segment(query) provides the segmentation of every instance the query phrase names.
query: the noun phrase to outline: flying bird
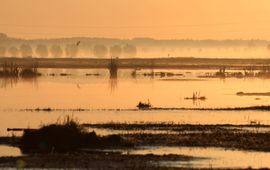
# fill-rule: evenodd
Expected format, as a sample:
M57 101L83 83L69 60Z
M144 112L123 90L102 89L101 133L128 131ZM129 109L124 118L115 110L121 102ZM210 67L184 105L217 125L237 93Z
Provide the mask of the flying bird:
M76 46L79 46L81 42L82 41L78 41L76 44Z

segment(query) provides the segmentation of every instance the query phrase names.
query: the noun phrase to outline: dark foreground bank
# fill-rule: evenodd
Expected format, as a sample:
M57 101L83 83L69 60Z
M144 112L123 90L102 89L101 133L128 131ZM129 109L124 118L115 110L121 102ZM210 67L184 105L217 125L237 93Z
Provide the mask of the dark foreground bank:
M18 146L24 151L24 144L28 144L32 142L31 147L23 156L15 157L0 157L0 168L5 168L9 167L14 168L71 168L104 169L189 169L187 168L174 168L163 162L170 162L180 161L188 162L205 158L180 155L182 154L166 154L162 155L148 154L129 154L129 149L134 149L145 146L171 146L180 147L184 146L193 147L217 147L227 149L247 150L269 152L270 150L270 126L257 124L241 125L231 125L227 124L221 125L198 125L180 124L158 123L135 123L131 124L127 123L87 124L82 125L76 124L72 120L62 124L46 125L37 130L31 129L24 134L32 136L25 141L25 136L21 137L0 137L0 143L5 144ZM101 136L95 135L95 140L99 140L104 145L96 145L87 139L87 145L79 143L75 148L69 148L69 145L74 146L69 140L74 142L79 141L74 139L80 139L80 135L84 136L90 133L84 128L106 129L116 133L114 135L117 139L113 138L114 143L107 142L109 136ZM62 145L58 145L57 140L55 144L55 139L46 139L51 137L56 138L61 138ZM63 137L63 129L70 131ZM46 150L41 150L44 146L48 146ZM44 145L44 141L51 144L49 145ZM125 145L121 145L121 141L125 141ZM77 138L74 138L74 133L78 135ZM126 145L127 142L133 145ZM118 151L120 146L122 151ZM60 129L60 133L56 132ZM67 137L71 135L72 138Z

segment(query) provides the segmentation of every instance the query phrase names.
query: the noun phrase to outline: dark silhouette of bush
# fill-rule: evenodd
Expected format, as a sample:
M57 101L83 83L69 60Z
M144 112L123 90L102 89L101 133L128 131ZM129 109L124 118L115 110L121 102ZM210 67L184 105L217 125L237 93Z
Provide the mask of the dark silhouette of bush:
M8 53L9 53L11 57L18 57L19 55L19 49L17 47L13 46L12 46L8 49Z
M32 52L33 54L32 50L32 47L31 46L26 44L22 44L20 47L20 49L22 57L32 57Z
M106 57L108 53L108 50L106 46L104 45L96 44L98 45L95 45L93 49L93 53L95 57L101 57L99 58Z
M111 46L110 49L110 53L111 57L120 57L122 54L122 50L121 46L117 45L113 45L115 46Z
M25 130L21 139L20 145L20 149L21 149L23 153L49 153L54 152L59 153L76 152L83 148L103 148L121 146L132 146L124 141L120 136L116 135L112 135L104 137L98 137L94 131L89 133L77 122L72 119L68 118L62 123L58 123L44 126L39 129L33 130Z
M40 72L39 74L36 68L25 68L20 71L20 76L23 78L31 78L39 76L41 76Z
M73 151L77 150L79 145L81 145L80 142L85 133L76 122L72 121L70 121L63 124L54 124L46 126L44 126L41 128L37 130L29 130L25 131L22 137L21 142L21 150L25 153L33 152L40 153L58 152Z
M38 46L37 44L36 50L36 54L40 57L44 57L42 58L48 57L49 52L48 51L48 47L46 45L40 44Z
M58 45L55 45L51 46L50 50L52 57L58 58L56 57L62 57L63 53L63 52L62 48Z

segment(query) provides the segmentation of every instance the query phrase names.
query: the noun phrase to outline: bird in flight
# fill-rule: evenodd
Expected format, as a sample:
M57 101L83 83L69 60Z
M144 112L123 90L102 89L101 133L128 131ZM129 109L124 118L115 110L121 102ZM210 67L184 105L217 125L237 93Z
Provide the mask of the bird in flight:
M81 42L82 41L78 41L76 44L76 46L79 46Z

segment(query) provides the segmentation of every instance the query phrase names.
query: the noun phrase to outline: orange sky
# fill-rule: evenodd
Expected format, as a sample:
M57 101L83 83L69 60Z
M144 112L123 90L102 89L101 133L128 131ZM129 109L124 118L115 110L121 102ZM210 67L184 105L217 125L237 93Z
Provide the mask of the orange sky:
M250 39L254 38L265 39L270 39L270 0L0 0L0 32L4 32L11 36L26 38L41 38L64 37L80 36L124 38L143 37L151 37L161 39L180 39L184 38L201 39L211 38L212 39L239 39Z

